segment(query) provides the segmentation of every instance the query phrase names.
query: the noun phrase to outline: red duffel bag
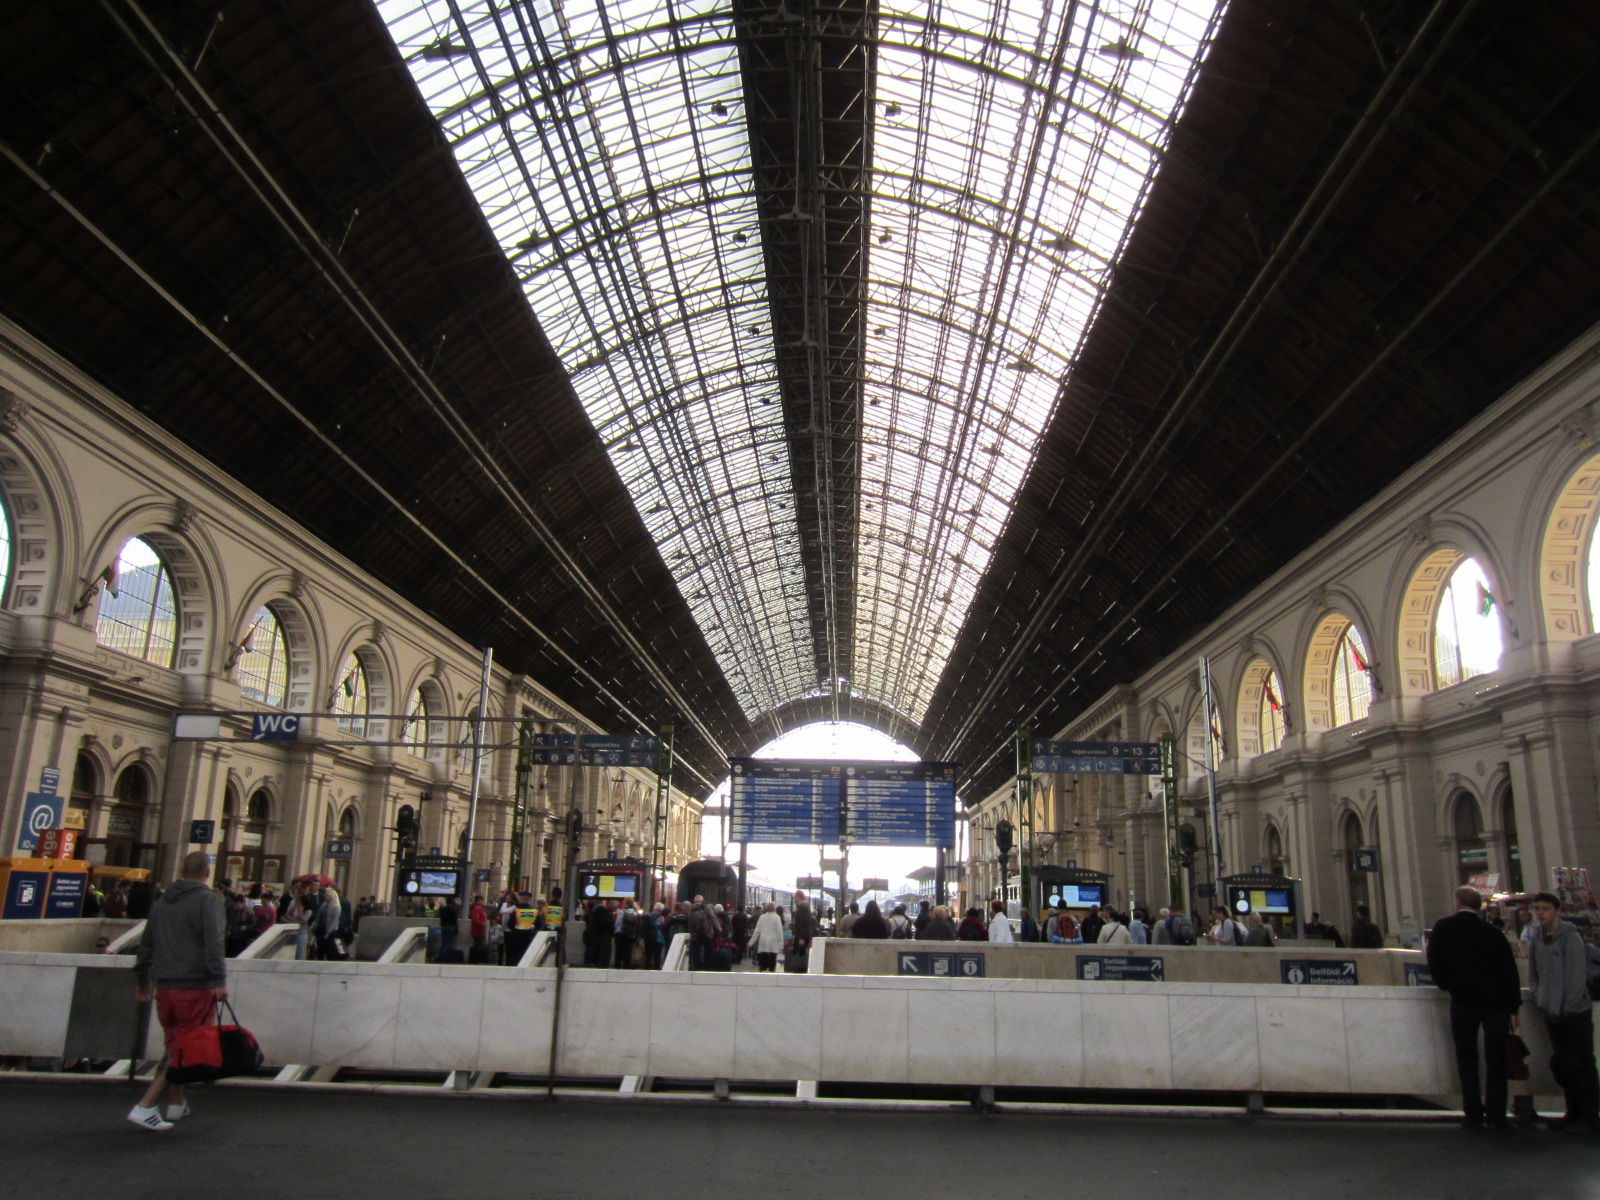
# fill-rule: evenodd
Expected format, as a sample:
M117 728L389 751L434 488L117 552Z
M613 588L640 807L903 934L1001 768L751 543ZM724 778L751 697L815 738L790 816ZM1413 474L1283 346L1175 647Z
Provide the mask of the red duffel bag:
M166 1075L169 1082L180 1084L204 1082L231 1076L252 1074L262 1065L264 1058L255 1037L239 1024L230 1004L225 1001L218 1009L216 1022L199 1026L182 1035L169 1051ZM221 1017L224 1006L231 1023L224 1024Z

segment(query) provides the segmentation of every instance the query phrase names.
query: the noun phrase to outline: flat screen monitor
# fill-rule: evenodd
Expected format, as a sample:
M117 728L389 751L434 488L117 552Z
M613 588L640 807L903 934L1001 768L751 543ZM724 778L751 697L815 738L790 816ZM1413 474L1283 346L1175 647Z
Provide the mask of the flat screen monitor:
M452 869L407 869L402 871L400 878L400 889L404 896L425 897L439 897L456 895L459 889L460 872Z
M1251 889L1242 896L1248 900L1249 908L1259 913L1288 915L1292 912L1291 895L1287 889Z
M608 900L632 899L636 901L639 897L640 875L633 873L606 873L586 874L581 878L580 889L582 896Z
M1045 902L1048 907L1058 907L1064 904L1069 909L1100 907L1103 903L1104 890L1101 885L1093 884L1069 885L1051 885L1046 888Z

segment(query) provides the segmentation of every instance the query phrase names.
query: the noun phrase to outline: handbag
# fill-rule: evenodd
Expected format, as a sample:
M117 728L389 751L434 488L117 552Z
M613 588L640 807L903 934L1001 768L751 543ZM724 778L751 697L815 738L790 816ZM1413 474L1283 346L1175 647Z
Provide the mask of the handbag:
M1531 1077L1528 1061L1529 1049L1518 1033L1509 1033L1506 1045L1506 1076L1508 1080L1527 1080Z
M204 1082L237 1075L252 1074L261 1067L264 1057L255 1037L239 1023L230 1004L225 1000L217 1011L216 1021L199 1026L182 1034L168 1054L167 1081L176 1084ZM231 1024L222 1024L222 1010L225 1006Z

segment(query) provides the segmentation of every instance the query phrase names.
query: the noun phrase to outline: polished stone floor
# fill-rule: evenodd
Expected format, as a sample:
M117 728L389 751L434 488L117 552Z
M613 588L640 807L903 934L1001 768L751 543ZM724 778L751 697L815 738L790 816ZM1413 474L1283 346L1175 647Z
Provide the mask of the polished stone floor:
M90 1194L137 1200L189 1195L264 1200L455 1200L476 1196L573 1200L617 1197L932 1200L948 1197L1028 1200L1188 1198L1249 1200L1419 1197L1428 1200L1600 1200L1600 1142L1539 1130L1497 1137L1439 1122L1011 1113L981 1117L966 1110L876 1111L598 1100L415 1095L228 1087L194 1089L194 1114L168 1134L140 1130L122 1119L133 1098L126 1084L0 1079L0 1192L11 1200Z

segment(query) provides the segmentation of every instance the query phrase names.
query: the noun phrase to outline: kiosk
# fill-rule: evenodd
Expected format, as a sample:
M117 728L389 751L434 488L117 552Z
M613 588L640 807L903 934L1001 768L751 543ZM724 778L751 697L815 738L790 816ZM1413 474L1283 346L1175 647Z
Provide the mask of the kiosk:
M1263 872L1223 876L1222 881L1227 906L1231 916L1240 918L1253 911L1262 916L1272 927L1278 937L1299 938L1301 926L1299 898L1300 881L1281 875Z
M1043 865L1032 872L1032 911L1036 920L1049 909L1064 905L1070 910L1085 910L1109 903L1111 877L1106 873L1089 869Z
M396 875L396 915L417 915L430 899L436 902L461 895L462 876L465 869L465 860L450 856L419 855L401 863Z

